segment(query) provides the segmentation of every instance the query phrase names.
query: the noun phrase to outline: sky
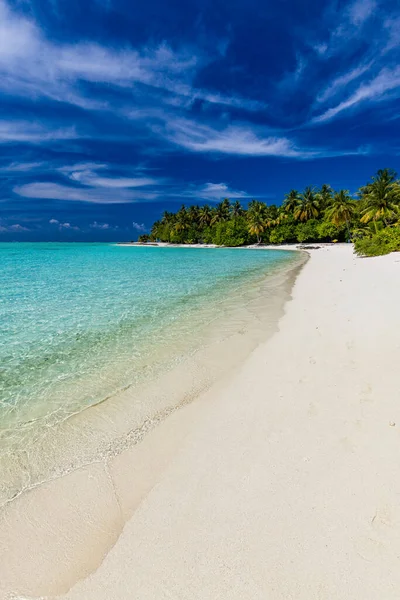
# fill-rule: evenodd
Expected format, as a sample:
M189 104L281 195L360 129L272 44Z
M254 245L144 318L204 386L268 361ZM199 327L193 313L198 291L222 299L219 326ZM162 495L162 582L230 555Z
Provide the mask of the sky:
M227 197L246 203L253 198L279 204L288 190L326 183L353 192L380 168L400 169L400 5L398 0L278 0L148 0L140 2L129 0L0 0L0 240L101 241L136 239L166 210L176 211L182 203L214 204Z

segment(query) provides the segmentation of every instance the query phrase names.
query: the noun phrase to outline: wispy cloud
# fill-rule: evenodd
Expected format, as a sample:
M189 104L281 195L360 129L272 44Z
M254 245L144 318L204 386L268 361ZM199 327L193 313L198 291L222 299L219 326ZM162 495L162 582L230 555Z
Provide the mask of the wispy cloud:
M100 177L90 170L74 171L70 177L73 180L88 186L106 188L114 188L118 189L123 188L137 188L156 184L158 180L144 177L131 178L127 177Z
M248 156L283 156L300 157L308 154L296 149L294 145L288 138L271 135L262 135L262 132L258 133L251 128L243 125L230 125L223 129L218 129L186 119L177 119L168 122L164 128L154 128L158 133L164 136L170 141L177 145L192 151Z
M85 95L81 87L82 82L108 85L131 90L133 98L138 92L137 85L145 86L149 89L162 90L168 94L163 98L156 99L170 105L190 106L195 100L249 110L263 110L267 104L262 101L198 88L194 84L197 69L211 59L203 54L196 54L191 47L173 50L165 43L138 49L126 45L119 48L109 48L93 42L78 42L74 44L56 43L48 39L35 22L23 15L12 10L4 0L0 0L0 89L7 94L37 97L41 96L76 105L86 110L117 110L107 101Z
M122 188L117 191L111 188L80 188L49 182L34 182L14 187L13 191L20 196L31 198L49 199L58 200L84 202L100 204L113 204L152 200L158 196L154 193L127 189Z
M377 4L375 0L356 0L352 2L346 12L350 23L356 26L359 26L372 16L377 8Z
M320 115L313 118L311 122L316 123L326 122L331 120L341 113L362 103L369 102L376 102L384 99L386 94L390 92L394 93L396 97L400 96L400 66L392 70L388 69L384 69L374 78L367 83L361 84L347 99L342 101L335 106L328 109Z
M19 142L41 143L53 140L62 140L73 139L77 137L77 134L74 127L64 128L55 128L47 127L41 124L24 121L4 121L0 121L0 143Z
M0 168L0 172L13 173L22 173L26 172L29 173L36 170L41 168L45 164L42 162L21 162L13 161L13 162Z
M134 177L128 177L116 175L100 176L97 171L103 172L108 170L108 165L101 163L80 163L56 168L55 172L60 173L70 184L66 184L47 181L34 182L15 186L13 191L20 196L34 198L42 198L103 204L127 203L143 200L153 200L157 195L154 188L160 183L158 179L140 176ZM145 191L141 188L149 188Z
M204 184L198 185L192 184L186 189L172 193L171 195L176 196L206 200L213 202L217 202L227 197L231 199L234 198L248 198L249 196L246 192L237 190L231 188L225 183L213 183L209 182Z
M350 83L358 79L371 68L372 64L371 62L368 64L354 68L336 78L326 87L324 91L320 93L317 97L317 102L322 103L329 99L330 97L334 96L343 90Z

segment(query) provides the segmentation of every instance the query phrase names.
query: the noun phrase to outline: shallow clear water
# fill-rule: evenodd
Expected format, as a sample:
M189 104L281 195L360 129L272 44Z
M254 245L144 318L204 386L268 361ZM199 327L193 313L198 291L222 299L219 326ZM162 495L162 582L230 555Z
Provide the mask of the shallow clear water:
M123 247L103 244L86 244L23 243L19 244L0 244L0 414L2 446L21 444L25 436L35 435L43 427L49 427L128 386L134 385L173 363L185 339L194 350L203 325L220 316L227 298L233 298L243 286L293 261L293 253L258 250Z

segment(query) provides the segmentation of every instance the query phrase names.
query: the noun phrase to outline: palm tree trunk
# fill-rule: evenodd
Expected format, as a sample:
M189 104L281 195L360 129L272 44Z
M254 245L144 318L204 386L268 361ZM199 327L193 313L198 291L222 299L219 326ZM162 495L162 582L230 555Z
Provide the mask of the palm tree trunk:
M350 229L348 220L346 217L346 225L348 236L348 240L349 242L351 238L350 233Z

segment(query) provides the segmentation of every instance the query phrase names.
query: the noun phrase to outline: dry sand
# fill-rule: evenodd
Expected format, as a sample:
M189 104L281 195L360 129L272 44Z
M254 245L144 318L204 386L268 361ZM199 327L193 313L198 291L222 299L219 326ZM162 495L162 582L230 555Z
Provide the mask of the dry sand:
M136 469L140 482L136 504L120 505L120 515L110 513L110 521L129 517L118 540L97 569L59 598L71 600L243 600L356 600L399 599L400 591L400 253L372 259L357 259L348 245L317 249L301 272L276 334L267 342L259 346L229 380L214 386L195 402L168 418L130 453L123 453L113 465L114 494L118 497ZM99 502L108 502L103 492L102 473L83 472L79 475L99 498ZM54 536L64 536L69 523L54 523ZM79 517L72 523L79 528Z

